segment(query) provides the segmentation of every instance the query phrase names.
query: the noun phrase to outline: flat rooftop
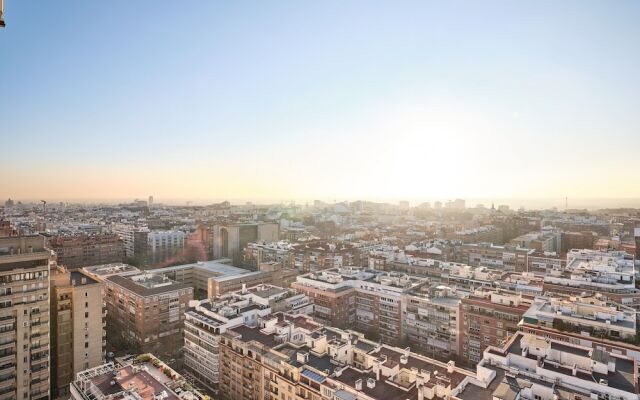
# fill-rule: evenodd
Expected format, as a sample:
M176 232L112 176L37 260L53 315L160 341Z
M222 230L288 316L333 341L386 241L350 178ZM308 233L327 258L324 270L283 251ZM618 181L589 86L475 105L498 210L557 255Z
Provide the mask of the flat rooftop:
M114 396L114 399L127 399L125 392L120 397L118 393L129 391L134 391L143 400L154 400L154 395L162 393L165 400L179 400L179 397L164 384L172 379L165 377L164 381L161 381L164 375L158 372L157 374L150 371L153 366L140 370L136 370L133 366L129 365L116 371L117 375L110 371L104 374L93 377L91 381L100 392L106 396Z
M182 283L176 282L157 274L146 273L142 275L128 276L113 275L107 278L107 281L122 287L140 296L147 296L160 294L188 288L191 289L191 287Z
M70 279L72 283L76 286L95 284L99 282L97 281L83 273L74 270L70 272Z

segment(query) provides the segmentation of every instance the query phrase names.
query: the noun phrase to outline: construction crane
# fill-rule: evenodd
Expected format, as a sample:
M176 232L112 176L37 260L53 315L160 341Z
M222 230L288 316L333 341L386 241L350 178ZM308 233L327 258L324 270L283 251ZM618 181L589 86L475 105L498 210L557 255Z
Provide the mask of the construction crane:
M3 16L4 10L4 0L0 0L0 27L5 27L5 24Z

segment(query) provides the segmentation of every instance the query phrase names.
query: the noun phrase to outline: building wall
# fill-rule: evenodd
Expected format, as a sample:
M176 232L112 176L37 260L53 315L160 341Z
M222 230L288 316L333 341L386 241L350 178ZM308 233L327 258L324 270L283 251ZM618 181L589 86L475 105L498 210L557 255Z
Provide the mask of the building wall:
M49 265L52 253L44 248L44 238L40 236L24 237L0 238L0 343L3 343L0 352L0 375L8 378L0 382L0 400L29 398L35 400L48 399L50 395L50 377L49 282Z
M144 296L132 292L108 280L106 284L107 328L108 337L119 337L137 350L161 354L179 349L182 345L182 335L184 316L188 302L193 299L193 288L187 288L176 290L169 289L165 292Z
M65 267L69 269L76 269L81 267L120 262L124 260L125 254L124 243L116 234L106 234L90 235L80 234L80 235L52 237L49 241L50 248L56 252L57 264Z
M356 293L355 289L349 289L338 292L331 292L303 285L294 282L291 286L299 292L308 296L314 304L314 319L323 324L336 327L342 329L346 329L354 327L356 323Z
M101 365L104 361L105 319L105 313L103 309L103 283L95 281L79 273L72 274L63 270L52 272L51 285L51 299L52 319L51 323L52 337L52 370L57 371L52 377L52 393L60 396L68 394L69 385L73 380L78 372ZM82 276L86 279L83 284Z
M473 366L482 359L482 355L487 346L495 346L518 330L518 324L529 307L514 307L493 303L488 299L472 296L461 301L460 308L460 346L459 353L464 360Z

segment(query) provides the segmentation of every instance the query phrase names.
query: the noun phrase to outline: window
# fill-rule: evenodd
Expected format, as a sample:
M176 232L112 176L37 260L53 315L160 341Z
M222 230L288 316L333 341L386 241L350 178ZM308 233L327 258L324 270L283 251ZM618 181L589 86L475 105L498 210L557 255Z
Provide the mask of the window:
M85 312L85 318L88 318L89 317L89 313L87 312Z

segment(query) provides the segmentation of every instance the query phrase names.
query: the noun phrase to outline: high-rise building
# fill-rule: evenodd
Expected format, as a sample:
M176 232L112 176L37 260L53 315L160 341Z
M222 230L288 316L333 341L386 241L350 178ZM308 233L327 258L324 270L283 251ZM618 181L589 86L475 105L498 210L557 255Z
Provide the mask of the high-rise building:
M0 400L17 399L50 399L50 363L49 298L49 267L52 257L51 251L45 248L45 239L41 236L0 237Z
M243 252L248 243L264 241L267 242L274 242L279 240L279 223L267 223L261 222L259 223L243 223L239 224L213 225L213 234L214 240L213 255L215 259L222 258L232 258L234 266L242 264Z
M105 352L105 323L106 311L103 307L103 300L104 284L79 271L70 271L60 266L51 272L51 338L52 394L57 397L69 394L69 385L74 379L77 373L87 369L97 367L103 363Z
M128 345L145 352L152 350L157 353L172 355L182 347L182 335L186 309L189 301L193 299L193 288L181 283L176 282L162 275L148 272L135 275L112 275L104 280L106 293L105 297L107 312L107 328L110 340L114 342L122 340Z

